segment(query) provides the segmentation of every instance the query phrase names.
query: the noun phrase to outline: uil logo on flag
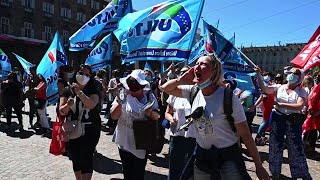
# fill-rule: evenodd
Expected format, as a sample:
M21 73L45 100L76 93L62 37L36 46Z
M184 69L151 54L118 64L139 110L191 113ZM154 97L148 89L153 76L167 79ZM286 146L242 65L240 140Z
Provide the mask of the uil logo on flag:
M58 48L53 48L48 54L49 59L51 60L52 64L57 60L59 62L63 64L66 64L67 58L65 54L57 49Z

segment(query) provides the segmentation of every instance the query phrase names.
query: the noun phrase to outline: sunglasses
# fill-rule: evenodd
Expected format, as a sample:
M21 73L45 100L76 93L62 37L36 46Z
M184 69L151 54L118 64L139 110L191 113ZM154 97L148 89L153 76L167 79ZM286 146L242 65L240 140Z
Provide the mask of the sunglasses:
M80 75L84 75L88 77L92 76L89 74L87 74L81 71L80 71L76 74Z

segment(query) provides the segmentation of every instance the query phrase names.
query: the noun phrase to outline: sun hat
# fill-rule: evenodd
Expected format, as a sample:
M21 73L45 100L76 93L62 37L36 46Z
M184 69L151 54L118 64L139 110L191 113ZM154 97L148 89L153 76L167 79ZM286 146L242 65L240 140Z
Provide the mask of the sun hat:
M149 83L149 82L145 80L145 76L146 78L144 71L140 69L136 69L131 72L132 73L123 78L120 78L120 81L122 85L123 85L125 89L129 90L129 88L127 83L127 79L131 77L135 79L140 85L147 85L145 86L148 87L150 86L147 86Z

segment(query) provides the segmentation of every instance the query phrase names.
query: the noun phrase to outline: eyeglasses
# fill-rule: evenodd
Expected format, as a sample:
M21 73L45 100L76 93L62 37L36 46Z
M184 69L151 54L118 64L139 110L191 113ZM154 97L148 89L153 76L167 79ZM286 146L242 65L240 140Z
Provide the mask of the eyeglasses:
M84 75L88 77L92 76L89 74L87 74L81 71L80 71L76 74L80 75Z

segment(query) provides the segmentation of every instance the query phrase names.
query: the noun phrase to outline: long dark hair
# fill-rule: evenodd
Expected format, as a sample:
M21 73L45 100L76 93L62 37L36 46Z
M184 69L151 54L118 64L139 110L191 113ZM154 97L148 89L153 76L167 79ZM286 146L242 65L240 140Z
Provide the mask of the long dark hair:
M79 68L75 72L72 79L72 82L77 83L76 76L79 71L85 68L86 69L88 69L90 74L90 79L86 85L87 86L91 86L89 87L94 86L95 86L94 79L93 71L90 65L82 64L81 64Z

